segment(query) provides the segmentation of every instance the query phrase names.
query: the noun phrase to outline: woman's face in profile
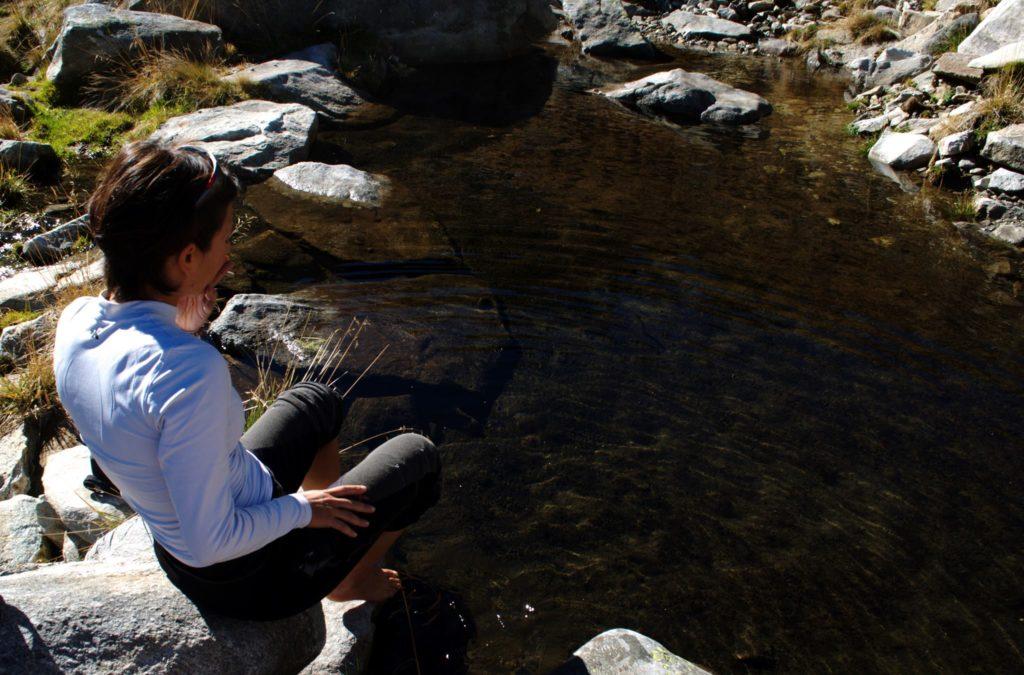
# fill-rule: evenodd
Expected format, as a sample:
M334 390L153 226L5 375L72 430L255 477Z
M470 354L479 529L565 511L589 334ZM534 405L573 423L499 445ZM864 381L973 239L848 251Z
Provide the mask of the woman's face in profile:
M234 205L230 204L226 210L224 222L212 238L209 249L205 252L197 248L196 255L198 264L191 279L186 280L184 285L192 292L201 292L206 286L214 284L219 278L221 271L228 261L231 248L231 239L234 228Z

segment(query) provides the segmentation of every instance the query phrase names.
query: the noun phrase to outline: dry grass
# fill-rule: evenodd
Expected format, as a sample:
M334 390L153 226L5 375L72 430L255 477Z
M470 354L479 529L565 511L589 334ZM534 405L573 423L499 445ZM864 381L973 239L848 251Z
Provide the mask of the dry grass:
M27 176L12 169L4 168L0 167L0 208L8 208L24 201L32 188Z
M983 86L985 96L979 103L980 116L977 127L977 133L981 141L990 132L1012 124L1024 122L1024 68L1019 66L1004 69L998 73L987 78Z
M899 33L886 25L874 25L863 32L858 39L858 42L863 45L871 45L894 41L900 38Z
M7 52L8 69L14 72L29 73L44 62L46 50L58 34L63 22L63 13L67 6L75 4L74 0L0 0L0 52Z
M894 31L889 23L870 11L858 11L842 19L841 26L847 30L854 39L861 44L877 44L898 39L898 33Z
M22 133L21 129L14 119L10 109L5 106L0 106L0 140L22 140Z

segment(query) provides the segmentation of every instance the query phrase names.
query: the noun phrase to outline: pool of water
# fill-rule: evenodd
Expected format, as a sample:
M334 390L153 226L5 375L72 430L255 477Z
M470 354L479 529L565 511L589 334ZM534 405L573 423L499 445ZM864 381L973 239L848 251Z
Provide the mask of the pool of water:
M809 75L800 64L750 58L684 56L656 67L584 62L554 50L502 69L482 67L430 75L393 93L399 114L385 123L323 134L314 156L387 174L454 244L464 267L492 293L520 356L492 405L483 433L446 436L446 497L400 546L400 563L461 595L477 623L469 658L472 672L545 672L601 630L621 626L644 632L686 658L721 672L1004 672L1024 668L1024 441L1024 317L1011 280L995 273L1008 252L965 239L944 216L944 197L927 189L911 195L869 170L858 140L847 136L841 83ZM763 95L776 107L757 132L731 133L648 120L586 91L675 65L701 71ZM479 350L478 328L469 321L448 349ZM431 308L455 332L439 291ZM424 312L424 295L409 295L409 312Z

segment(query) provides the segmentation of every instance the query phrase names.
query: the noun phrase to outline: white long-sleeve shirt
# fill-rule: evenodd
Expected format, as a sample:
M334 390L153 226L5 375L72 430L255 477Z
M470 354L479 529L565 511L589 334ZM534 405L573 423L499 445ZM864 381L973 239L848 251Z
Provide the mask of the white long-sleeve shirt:
M148 524L157 542L186 565L200 567L235 558L258 549L295 528L309 525L312 509L301 492L272 499L273 478L266 466L240 444L245 421L242 402L231 383L227 363L214 347L175 326L176 307L157 301L112 302L102 297L82 297L70 303L59 318L53 359L59 397L99 466L119 488L124 499Z

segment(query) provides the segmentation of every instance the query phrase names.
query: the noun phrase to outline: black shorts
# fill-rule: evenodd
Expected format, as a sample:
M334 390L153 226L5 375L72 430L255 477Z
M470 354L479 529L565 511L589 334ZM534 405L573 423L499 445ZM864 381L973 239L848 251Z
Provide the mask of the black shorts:
M187 566L158 545L154 545L158 560L172 583L204 611L249 620L272 620L294 615L322 601L344 578L383 532L405 529L438 500L440 493L440 457L434 445L426 437L409 433L386 441L342 477L343 484L367 485L366 500L375 506L374 514L360 514L371 523L367 528L354 528L359 536L352 538L332 529L295 529L254 552L235 559L200 568ZM319 448L338 436L345 408L337 392L323 384L302 382L283 393L242 437L240 442L269 468L275 478L275 496L297 491Z

